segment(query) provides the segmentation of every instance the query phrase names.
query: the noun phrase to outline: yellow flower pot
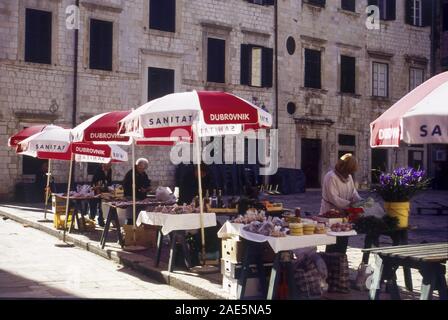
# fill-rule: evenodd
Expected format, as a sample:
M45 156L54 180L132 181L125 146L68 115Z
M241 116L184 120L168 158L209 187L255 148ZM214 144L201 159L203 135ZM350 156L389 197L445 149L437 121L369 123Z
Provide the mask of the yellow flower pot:
M392 217L396 217L398 220L398 228L406 228L408 227L410 208L410 202L385 202L384 205L385 210L388 215Z

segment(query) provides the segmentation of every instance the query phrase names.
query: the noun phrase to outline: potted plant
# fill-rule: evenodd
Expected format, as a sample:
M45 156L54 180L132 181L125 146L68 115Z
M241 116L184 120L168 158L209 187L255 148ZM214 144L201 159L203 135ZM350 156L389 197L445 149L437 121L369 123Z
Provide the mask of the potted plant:
M424 170L409 168L399 168L390 173L382 173L380 176L380 182L375 190L383 199L385 201L384 206L386 212L389 216L398 218L398 227L407 229L410 209L410 200L419 192L426 189L429 185L430 179L427 178Z

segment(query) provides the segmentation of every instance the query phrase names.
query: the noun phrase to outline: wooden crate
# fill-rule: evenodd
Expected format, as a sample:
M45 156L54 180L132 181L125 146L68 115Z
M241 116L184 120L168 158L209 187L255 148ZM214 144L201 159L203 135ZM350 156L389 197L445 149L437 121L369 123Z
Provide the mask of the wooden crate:
M155 248L157 241L157 232L158 228L154 226L143 225L136 227L135 234L135 243L134 240L134 233L132 225L123 225L124 234L125 246L133 246L133 245L146 247L151 248Z

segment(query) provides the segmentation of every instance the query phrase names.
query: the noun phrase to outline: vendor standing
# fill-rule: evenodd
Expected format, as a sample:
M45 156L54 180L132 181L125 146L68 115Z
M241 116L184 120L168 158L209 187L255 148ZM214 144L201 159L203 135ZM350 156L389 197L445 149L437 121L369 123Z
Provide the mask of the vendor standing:
M354 158L352 154L344 154L338 161L334 169L330 171L325 175L322 187L322 199L320 213L326 213L332 209L340 211L347 208L352 204L361 200L362 200L356 189L352 175L357 171L358 167L356 159Z
M111 162L106 164L103 164L97 168L93 176L91 184L94 189L96 194L103 192L108 192L108 186L112 185L112 166ZM104 227L104 221L103 214L101 206L101 199L93 199L89 201L90 213L90 218L95 220L95 216L98 215L98 222L99 226Z
M345 154L340 158L335 166L334 170L329 171L324 178L322 188L322 199L320 213L323 214L333 209L340 211L349 207L354 203L362 200L356 189L352 175L357 171L358 167L356 159L354 158L352 154ZM345 254L348 243L348 237L337 237L337 242L335 245L327 246L326 251L328 253L336 252Z
M135 164L135 188L136 200L144 200L147 196L147 194L150 190L150 186L151 182L147 175L145 171L148 168L149 162L146 158L138 158ZM127 172L123 181L124 196L132 199L133 193L133 171L132 169ZM132 212L130 209L127 215L127 219L126 224L133 224Z

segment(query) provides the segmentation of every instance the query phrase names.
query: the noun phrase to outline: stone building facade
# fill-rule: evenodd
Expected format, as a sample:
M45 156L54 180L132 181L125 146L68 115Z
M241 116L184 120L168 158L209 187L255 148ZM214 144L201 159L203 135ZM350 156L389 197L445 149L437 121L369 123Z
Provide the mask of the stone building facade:
M198 89L230 91L269 110L275 116L276 95L272 53L275 46L275 9L272 1L222 0L164 0L161 7L148 0L79 0L79 27L77 99L76 124L100 112L135 108L162 92ZM367 0L356 1L355 11L341 9L341 1L322 1L278 0L278 111L280 139L280 167L304 168L312 176L309 180L319 184L321 175L335 163L339 152L353 151L360 160L361 169L356 178L362 185L371 181L372 156L368 143L370 122L389 106L409 91L411 67L421 70L423 79L429 77L430 28L411 26L405 23L405 7L396 1L396 19L380 22L381 30L369 30L365 24ZM33 180L33 174L25 174L24 160L7 147L7 137L26 126L51 122L66 127L72 126L74 76L75 32L72 28L74 0L1 0L0 8L0 169L4 182L0 186L0 200L11 199L16 183ZM29 62L26 35L33 34L26 23L30 9L51 13L51 36L50 63ZM137 155L148 157L150 161L149 177L157 184L172 185L174 180L174 167L168 159L169 149L163 147L137 148ZM306 88L304 81L306 48L321 52L321 88ZM384 158L389 168L398 163L408 163L413 149L425 161L425 149L404 147L398 151L386 150L373 155L377 165ZM387 64L389 90L386 97L372 97L372 62ZM341 55L355 57L355 93L340 93ZM92 38L98 40L101 48L109 48L110 56L91 56ZM58 182L66 181L67 164L58 162L54 171ZM87 164L76 164L76 177L79 182L88 180ZM119 180L129 168L129 164L116 166L114 179ZM110 36L111 40L105 43L94 37L92 29ZM219 68L207 59L211 55L218 61L225 61L225 68ZM168 20L160 19L160 12L174 14ZM107 61L105 71L91 65ZM158 79L169 80L169 85L160 87Z
M310 179L311 186L319 187L323 174L334 165L340 155L346 152L354 152L361 165L356 177L357 182L365 186L372 180L371 169L390 169L397 165L426 165L425 146L404 146L398 150L389 149L371 150L369 145L370 131L369 124L421 81L411 80L411 72L419 73L421 80L429 78L430 36L430 27L413 26L407 19L407 6L404 1L394 1L394 11L390 10L391 17L386 15L380 5L379 29L367 23L371 21L366 12L368 1L307 1L285 0L279 2L279 56L281 72L279 80L280 94L280 134L282 138L280 154L280 160L285 166L301 168L315 173ZM321 85L314 89L306 85L306 54L309 49L320 54L320 72ZM347 67L342 65L343 59L352 61L353 84L352 88L343 88L341 81L348 81L343 75ZM379 71L378 66L385 72L385 88L378 90Z

